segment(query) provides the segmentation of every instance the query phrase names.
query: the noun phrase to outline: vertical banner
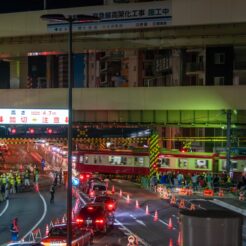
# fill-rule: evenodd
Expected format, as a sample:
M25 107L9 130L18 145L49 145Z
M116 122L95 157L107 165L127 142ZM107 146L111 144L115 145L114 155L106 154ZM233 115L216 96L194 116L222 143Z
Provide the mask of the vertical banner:
M159 136L157 132L155 131L153 131L149 139L149 143L150 161L150 166L149 177L151 177L156 174L158 173L157 168L154 167L157 166L158 158L158 157L160 153L160 148L158 143L159 141Z

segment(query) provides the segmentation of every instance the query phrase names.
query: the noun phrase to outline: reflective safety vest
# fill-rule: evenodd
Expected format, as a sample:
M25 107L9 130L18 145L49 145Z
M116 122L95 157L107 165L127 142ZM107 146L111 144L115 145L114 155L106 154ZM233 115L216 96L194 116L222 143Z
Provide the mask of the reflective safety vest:
M3 177L2 179L2 183L5 184L6 184L7 180L6 181L6 177Z

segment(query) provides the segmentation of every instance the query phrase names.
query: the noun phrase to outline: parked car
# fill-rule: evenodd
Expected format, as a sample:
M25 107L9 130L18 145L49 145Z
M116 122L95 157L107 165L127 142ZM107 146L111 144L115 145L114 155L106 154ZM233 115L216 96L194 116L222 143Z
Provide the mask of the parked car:
M8 152L8 146L5 144L0 144L0 151L3 152Z
M113 212L115 211L117 207L117 203L116 199L111 196L105 195L101 195L103 196L97 196L91 199L91 202L94 203L104 203L105 207L109 212Z
M47 236L41 240L41 244L44 246L49 246L54 245L59 246L63 246L67 245L67 225L65 224L57 224L59 225L54 225L50 230ZM91 229L87 229L83 228L78 224L73 222L72 227L72 246L78 246L76 245L84 246L90 246L93 240L93 232Z
M82 207L76 216L76 222L82 226L83 227L87 228L91 228L95 232L100 231L98 232L106 233L109 227L114 225L114 217L113 213L108 212L107 208L106 210L103 203L89 203Z

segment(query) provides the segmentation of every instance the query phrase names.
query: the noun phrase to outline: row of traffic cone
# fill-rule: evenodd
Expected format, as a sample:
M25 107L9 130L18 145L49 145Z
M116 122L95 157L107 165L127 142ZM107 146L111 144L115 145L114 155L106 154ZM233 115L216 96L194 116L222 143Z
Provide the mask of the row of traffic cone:
M169 218L168 227L169 230L171 230L173 229L173 225L172 218ZM182 199L179 204L179 208L185 208L185 203L184 199ZM170 204L176 204L176 197L173 195L171 198ZM156 209L154 216L154 220L155 222L158 221L158 212ZM149 208L147 204L146 206L145 213L146 215L150 215ZM140 207L138 200L136 200L135 203L135 208L137 209L141 208ZM179 245L181 245L181 236L179 231L179 233L177 243ZM129 194L127 194L126 201L128 203L130 203L130 198ZM173 241L171 238L169 241L169 246L174 246ZM195 210L195 205L193 204L191 204L190 210ZM122 190L120 189L119 193L119 197L122 197ZM114 185L112 188L112 193L114 193L115 192Z

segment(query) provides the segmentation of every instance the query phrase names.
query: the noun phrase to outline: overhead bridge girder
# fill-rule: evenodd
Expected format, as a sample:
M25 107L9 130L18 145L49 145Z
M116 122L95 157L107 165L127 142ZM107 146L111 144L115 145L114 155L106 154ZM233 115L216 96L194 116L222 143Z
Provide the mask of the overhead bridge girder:
M193 127L196 128L226 128L227 121L226 116L226 111L224 110L158 110L121 110L117 111L74 111L74 121L78 123L87 124L114 124L118 127L126 125L145 125L153 126L157 125L166 126L189 128ZM242 128L246 128L245 118L246 114L246 111L239 111L235 114L232 114L232 127Z

